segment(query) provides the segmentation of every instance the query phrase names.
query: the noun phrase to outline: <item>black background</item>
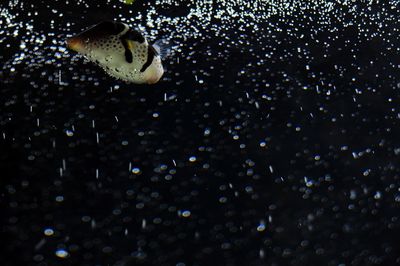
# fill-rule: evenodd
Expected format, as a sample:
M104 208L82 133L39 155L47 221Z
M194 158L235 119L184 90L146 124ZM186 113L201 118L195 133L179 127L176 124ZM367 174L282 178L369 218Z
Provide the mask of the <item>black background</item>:
M3 242L1 265L347 265L399 265L399 156L400 152L399 111L399 96L398 6L387 4L335 4L331 12L296 7L293 0L287 9L267 19L261 15L269 10L255 10L257 30L232 18L232 26L225 25L214 13L225 5L214 0L211 20L207 26L188 18L189 24L199 25L200 35L192 35L189 27L184 33L174 34L182 24L159 28L159 34L182 46L164 61L167 69L164 80L153 86L127 84L110 78L100 69L67 51L60 59L55 57L52 40L62 47L64 38L102 20L145 14L157 2L137 0L131 7L117 1L81 3L46 1L14 5L5 1L0 6L20 22L18 36L12 35L13 28L2 24L1 41L1 150L0 155L2 226ZM184 18L196 4L190 0L168 4L166 0L157 10L159 17ZM20 43L28 31L25 22L30 22L37 34L55 33L42 43L27 43L25 60L19 64L13 64L15 56L21 53ZM54 253L60 249L68 250L68 258L59 258ZM140 175L129 172L129 166L140 168ZM54 236L44 236L45 228L54 229ZM59 70L63 73L63 84L57 83ZM50 9L56 9L64 15L58 16ZM147 20L135 21L146 27ZM190 211L188 218L181 215L185 211ZM147 36L153 40L160 36Z

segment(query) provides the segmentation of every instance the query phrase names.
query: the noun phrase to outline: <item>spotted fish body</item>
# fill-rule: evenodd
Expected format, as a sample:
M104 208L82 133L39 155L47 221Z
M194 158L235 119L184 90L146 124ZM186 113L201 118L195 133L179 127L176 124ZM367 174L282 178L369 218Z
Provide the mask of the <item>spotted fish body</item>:
M77 35L67 39L67 46L71 49L83 55L90 61L94 62L103 68L109 75L122 80L138 84L153 84L159 81L162 76L164 71L159 53L155 49L140 32L129 28L127 24L108 21L105 21L93 26L87 30Z

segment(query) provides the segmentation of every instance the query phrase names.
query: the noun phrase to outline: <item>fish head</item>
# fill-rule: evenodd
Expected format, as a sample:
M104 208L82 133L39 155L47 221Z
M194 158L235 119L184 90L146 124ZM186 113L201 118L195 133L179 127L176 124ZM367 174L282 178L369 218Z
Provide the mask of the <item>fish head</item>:
M145 79L147 84L155 84L155 83L159 82L164 73L164 70L161 59L159 55L157 55L153 60L152 64L146 70L144 74Z
M95 53L102 50L112 50L112 45L117 43L119 36L123 34L128 28L127 24L110 21L103 21L76 35L71 37L66 40L66 44L68 48L74 51L84 55L90 55L91 53Z

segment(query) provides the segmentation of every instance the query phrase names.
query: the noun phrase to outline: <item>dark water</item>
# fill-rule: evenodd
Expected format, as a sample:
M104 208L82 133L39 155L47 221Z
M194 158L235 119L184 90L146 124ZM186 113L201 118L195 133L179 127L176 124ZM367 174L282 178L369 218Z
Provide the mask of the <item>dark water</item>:
M400 265L399 235L400 231L400 125L399 94L400 90L399 5L396 1L377 3L373 1L320 1L316 4L305 4L300 1L137 1L132 6L116 1L98 1L5 1L1 3L0 30L1 149L0 158L2 233L1 265L356 265ZM65 49L64 41L66 37L104 19L123 20L145 31L149 39L168 38L176 44L175 53L164 62L167 70L163 81L153 86L127 84L107 76L102 70Z

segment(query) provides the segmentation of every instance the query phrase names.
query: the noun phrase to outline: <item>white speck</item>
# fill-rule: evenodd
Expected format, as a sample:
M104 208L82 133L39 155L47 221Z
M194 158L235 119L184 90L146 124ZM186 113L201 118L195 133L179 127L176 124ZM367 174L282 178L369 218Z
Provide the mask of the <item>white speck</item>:
M273 168L270 164L269 169L271 173L275 172L273 170Z
M304 181L307 187L312 187L314 183L313 180L309 180L308 177L304 177Z
M368 176L370 174L371 170L370 169L367 169L363 172L363 176Z
M67 130L65 131L67 136L70 137L72 137L74 135L73 131L69 130Z
M264 231L266 228L265 222L264 221L260 221L260 223L257 227L257 231L260 232Z
M140 168L135 167L132 169L132 173L137 175L141 173L141 172Z
M93 218L91 221L91 228L94 229L96 228L96 222Z
M142 219L142 229L145 229L146 227L146 220L144 219Z
M396 202L400 202L400 194L396 194L398 195L395 195L395 200Z
M59 85L63 85L62 78L62 74L61 70L59 70L58 81L59 81Z
M259 252L259 256L262 260L265 256L265 251L262 249L260 249Z
M227 197L220 197L219 200L220 203L226 203L228 201Z
M186 210L182 212L182 217L188 218L191 214L192 213L188 210Z
M350 198L351 200L355 200L357 198L357 194L355 190L351 190L350 193Z
M69 254L66 250L62 249L58 249L55 253L56 256L60 258L66 258L70 255Z
M57 201L55 202L63 202L64 201L64 197L62 196L57 196L55 200Z
M190 162L194 162L198 159L194 156L191 156L189 159Z
M374 199L377 199L375 200L381 199L382 194L381 193L380 191L376 191L375 196L374 194Z
M54 230L50 228L46 228L44 231L44 234L47 236L52 236L54 234Z

